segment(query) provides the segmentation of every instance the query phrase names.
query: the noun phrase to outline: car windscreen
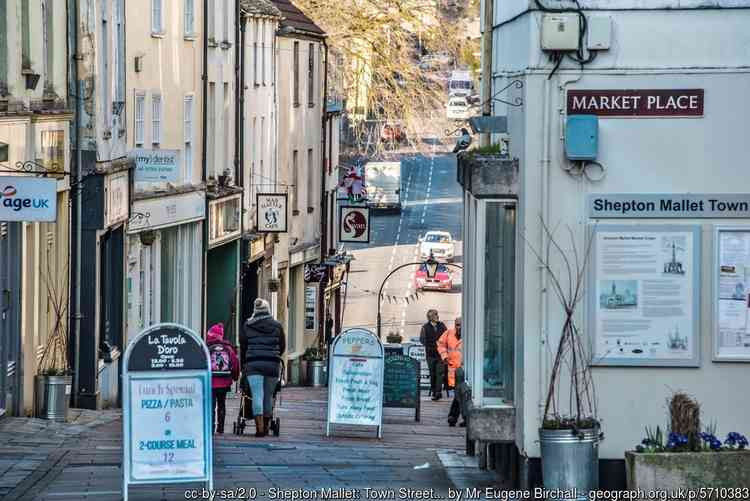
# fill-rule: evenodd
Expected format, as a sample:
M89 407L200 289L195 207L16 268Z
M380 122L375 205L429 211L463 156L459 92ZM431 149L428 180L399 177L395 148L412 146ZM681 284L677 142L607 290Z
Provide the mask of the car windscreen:
M425 238L426 243L427 242L434 243L447 243L449 240L447 236L445 235L432 234L428 234Z
M471 89L471 85L472 86L470 81L452 81L450 84L450 88L453 89Z

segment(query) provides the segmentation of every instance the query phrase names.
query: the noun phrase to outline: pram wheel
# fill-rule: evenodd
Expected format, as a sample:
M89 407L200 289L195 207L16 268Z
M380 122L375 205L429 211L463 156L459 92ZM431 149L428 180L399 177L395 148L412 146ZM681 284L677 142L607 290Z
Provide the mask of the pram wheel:
M275 418L277 419L273 419L270 423L270 427L272 431L274 436L277 437L280 435L280 418Z

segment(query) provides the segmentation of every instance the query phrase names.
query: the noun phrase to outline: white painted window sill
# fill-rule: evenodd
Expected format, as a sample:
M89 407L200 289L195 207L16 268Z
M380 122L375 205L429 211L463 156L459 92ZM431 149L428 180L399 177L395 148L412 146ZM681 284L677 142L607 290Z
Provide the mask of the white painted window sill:
M194 33L190 34L185 34L184 36L184 40L187 41L196 41L198 38L198 34Z
M165 32L161 31L163 32L151 32L151 37L153 38L157 38L161 39L165 38Z

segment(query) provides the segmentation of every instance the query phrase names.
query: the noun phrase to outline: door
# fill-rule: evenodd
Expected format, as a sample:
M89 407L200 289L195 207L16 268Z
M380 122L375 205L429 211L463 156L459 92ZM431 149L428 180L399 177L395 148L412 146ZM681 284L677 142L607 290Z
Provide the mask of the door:
M10 223L2 222L0 226L0 378L0 416L7 412L13 415L19 415L20 377L19 363L20 355L20 302L21 292L20 288L21 258L21 223Z

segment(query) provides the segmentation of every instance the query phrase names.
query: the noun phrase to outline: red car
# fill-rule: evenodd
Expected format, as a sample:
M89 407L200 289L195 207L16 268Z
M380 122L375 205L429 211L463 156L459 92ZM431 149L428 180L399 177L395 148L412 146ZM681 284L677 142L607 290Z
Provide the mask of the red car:
M415 275L414 282L415 290L439 290L450 291L453 287L452 277L446 265L442 264L438 264L437 270L433 278L427 278L427 268L425 264L422 264Z

